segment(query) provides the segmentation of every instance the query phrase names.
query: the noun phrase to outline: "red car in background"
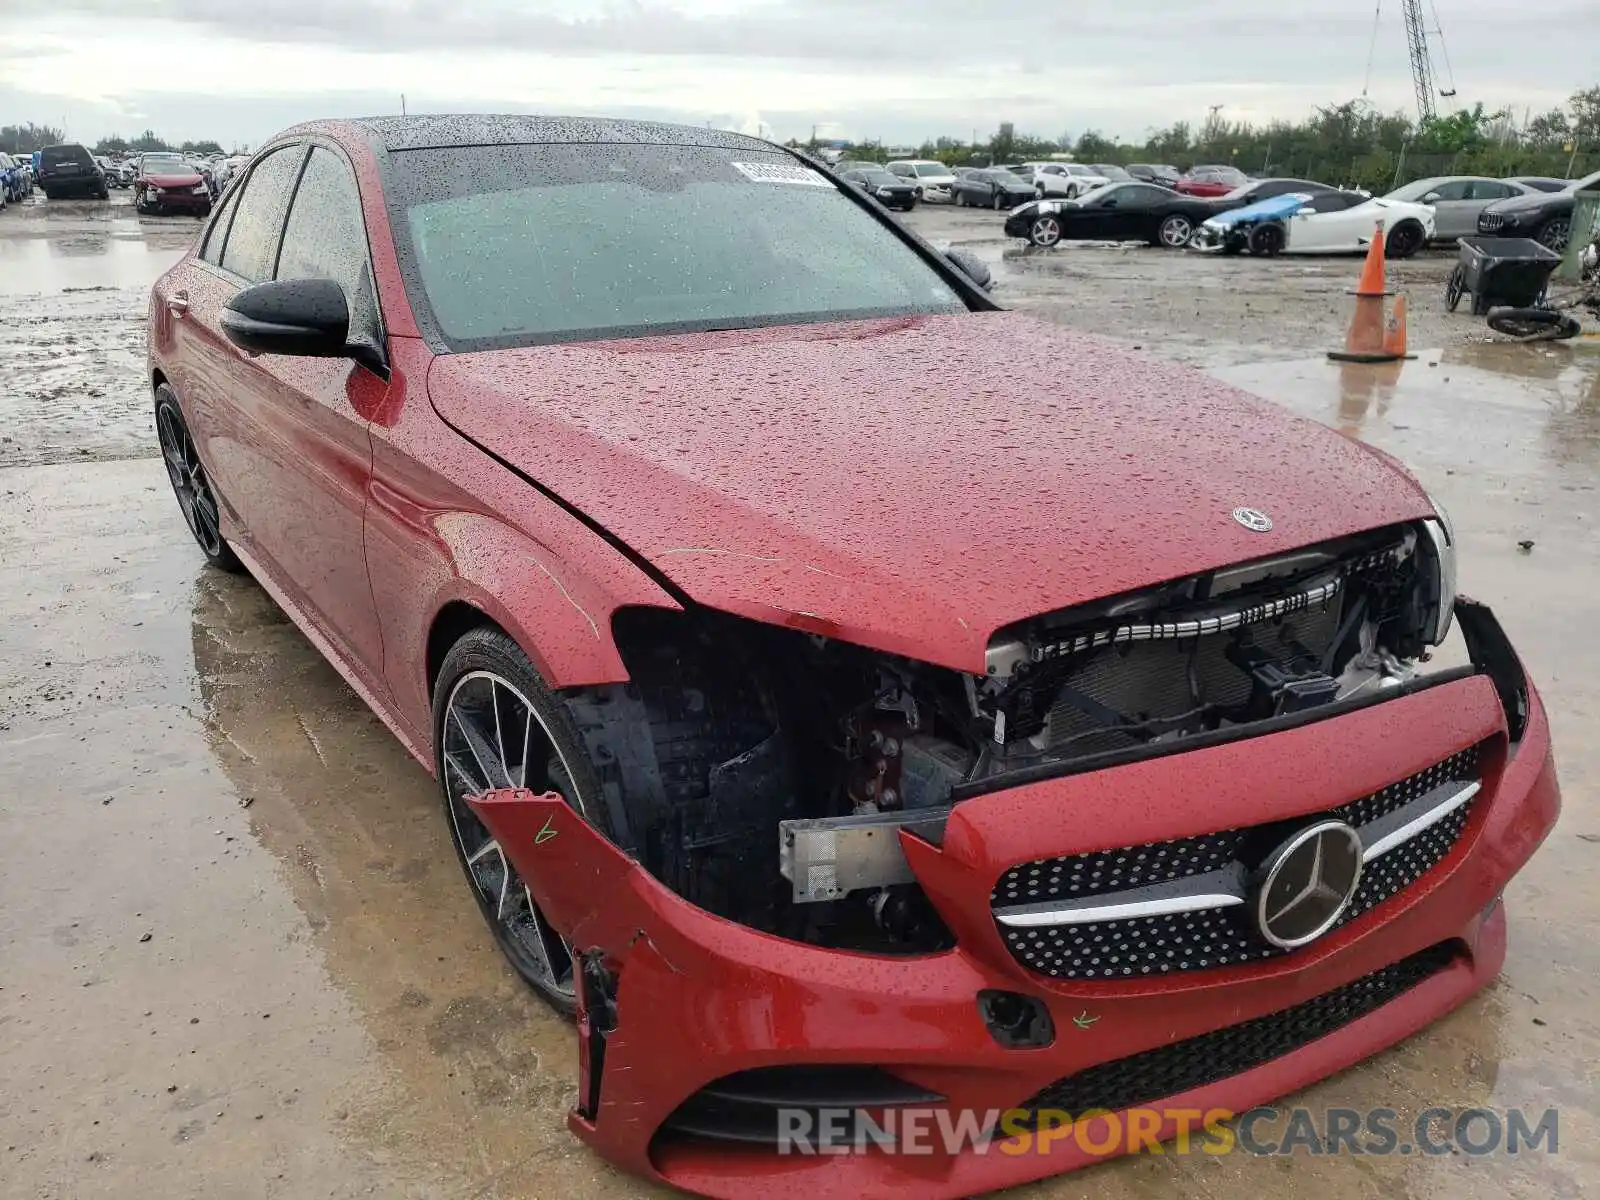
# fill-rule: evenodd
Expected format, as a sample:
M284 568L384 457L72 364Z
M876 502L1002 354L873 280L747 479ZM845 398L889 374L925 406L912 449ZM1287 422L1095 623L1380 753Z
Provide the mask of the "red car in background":
M135 207L139 212L150 213L185 212L204 217L210 214L212 203L211 190L202 172L179 154L150 152L140 155L133 185Z
M1201 376L999 308L958 254L941 255L866 196L774 144L715 130L606 120L447 116L318 123L288 130L256 153L190 252L154 286L148 364L160 447L183 515L210 564L251 572L439 783L441 808L471 894L514 970L579 1028L573 1132L621 1167L710 1197L969 1197L1139 1147L1127 1137L1032 1140L1086 1110L1158 1109L1146 1132L1171 1137L1190 1110L1244 1112L1409 1037L1496 978L1507 947L1502 892L1553 826L1559 805L1546 712L1490 610L1456 595L1456 538L1445 515L1391 457ZM972 387L1022 360L1057 382L1050 390ZM964 1128L995 1137L985 1149L927 1135Z
M1178 193L1202 197L1220 197L1248 184L1250 180L1248 176L1232 166L1196 166L1177 180L1173 187Z

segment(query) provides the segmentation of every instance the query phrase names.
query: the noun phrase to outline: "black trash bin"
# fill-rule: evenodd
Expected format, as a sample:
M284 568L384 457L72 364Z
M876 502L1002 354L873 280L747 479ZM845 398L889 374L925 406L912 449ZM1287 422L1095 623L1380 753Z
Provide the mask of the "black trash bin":
M1542 302L1551 275L1562 260L1559 255L1533 239L1474 236L1460 239L1460 261L1453 271L1447 289L1446 303L1449 310L1455 311L1463 295L1472 295L1472 314L1480 317L1494 307L1533 307Z

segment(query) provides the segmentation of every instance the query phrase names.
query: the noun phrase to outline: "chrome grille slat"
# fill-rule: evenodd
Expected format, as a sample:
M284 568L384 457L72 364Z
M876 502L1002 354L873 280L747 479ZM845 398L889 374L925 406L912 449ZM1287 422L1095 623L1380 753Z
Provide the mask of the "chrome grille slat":
M1240 904L1095 922L1013 925L999 922L999 912L1045 911L1052 901L1069 910L1099 896L1109 906L1120 902L1120 896L1239 868L1240 857L1266 836L1256 829L1243 828L1178 840L1021 864L1003 875L990 896L1000 933L1014 957L1028 969L1057 979L1102 979L1160 975L1237 965L1283 953L1260 938L1248 914L1250 906ZM1412 885L1447 856L1467 824L1475 796L1411 838L1367 863L1360 886L1339 925L1359 916ZM1287 825L1334 819L1359 828L1379 822L1422 798L1457 781L1468 786L1480 776L1481 747L1473 747L1366 797L1324 813L1307 815Z

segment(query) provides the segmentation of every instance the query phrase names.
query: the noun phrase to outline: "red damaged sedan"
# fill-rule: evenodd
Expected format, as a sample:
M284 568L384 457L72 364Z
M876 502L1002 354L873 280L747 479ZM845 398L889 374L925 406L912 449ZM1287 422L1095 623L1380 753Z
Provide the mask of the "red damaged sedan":
M135 205L138 211L146 213L182 212L205 216L211 212L212 196L201 171L176 153L153 152L140 155L133 188Z
M270 141L151 299L149 368L160 444L183 515L211 564L252 573L437 780L468 886L514 970L578 1026L573 1132L621 1167L711 1197L965 1196L1039 1178L1130 1147L1119 1126L1159 1136L1282 1096L1413 1034L1495 978L1506 950L1502 891L1549 831L1560 807L1545 711L1492 612L1456 593L1456 541L1446 516L1390 457L1201 377L999 309L970 259L942 256L863 196L773 144L710 130L583 119L420 117L302 125ZM1061 379L1051 394L973 390L985 363Z

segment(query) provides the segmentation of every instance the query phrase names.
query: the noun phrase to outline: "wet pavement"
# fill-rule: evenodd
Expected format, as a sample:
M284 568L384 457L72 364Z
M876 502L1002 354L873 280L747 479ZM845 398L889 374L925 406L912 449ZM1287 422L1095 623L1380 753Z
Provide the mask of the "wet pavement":
M205 569L181 522L153 446L141 377L144 289L194 234L192 220L138 221L122 206L38 205L0 213L0 428L0 730L0 1094L0 1197L639 1197L665 1194L611 1171L565 1132L577 1057L572 1034L513 981L482 925L453 859L432 782L252 582ZM1335 368L1319 352L1340 337L1353 262L1238 264L1148 250L1071 248L1038 263L1005 258L994 214L915 213L936 240L964 240L1002 267L1002 295L1049 318L1212 367L1219 377L1378 444L1406 461L1454 515L1463 540L1463 589L1494 605L1539 683L1552 716L1566 800L1561 826L1509 893L1510 955L1502 979L1463 1009L1407 1043L1297 1097L1309 1106L1393 1107L1407 1118L1430 1106L1560 1107L1560 1154L1486 1158L1138 1157L1008 1193L1031 1200L1240 1195L1425 1198L1584 1196L1600 1173L1594 1081L1600 1053L1597 859L1600 855L1600 638L1595 635L1600 562L1600 348L1486 346L1479 323L1416 303L1419 359L1390 368ZM1439 254L1404 268L1441 284L1450 259Z

